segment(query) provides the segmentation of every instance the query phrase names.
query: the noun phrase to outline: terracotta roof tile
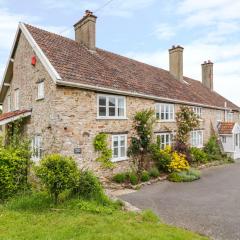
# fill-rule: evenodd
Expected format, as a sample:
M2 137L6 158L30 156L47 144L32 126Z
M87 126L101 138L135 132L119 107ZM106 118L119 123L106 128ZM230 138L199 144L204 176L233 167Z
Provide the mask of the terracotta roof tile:
M73 40L37 28L29 25L25 25L39 46L48 58L51 63L64 81L91 85L119 90L132 92L183 101L185 101L224 108L227 101L227 107L235 110L239 110L238 106L227 100L225 98L203 86L201 82L185 77L185 83L176 80L168 71L139 62L110 52L98 48L96 52L92 52L82 45Z
M221 124L220 122L219 129L219 134L232 134L232 131L234 127L235 123L231 122L222 122Z
M25 113L31 112L31 110L18 110L16 111L9 112L1 114L0 115L0 121L1 121L14 117L21 115Z

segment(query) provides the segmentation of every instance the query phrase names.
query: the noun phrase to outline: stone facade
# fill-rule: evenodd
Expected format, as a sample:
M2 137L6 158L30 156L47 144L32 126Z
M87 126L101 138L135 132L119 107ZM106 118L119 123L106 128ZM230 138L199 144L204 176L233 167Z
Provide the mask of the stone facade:
M104 132L109 134L109 148L111 145L111 134L126 133L129 144L132 131L133 118L136 112L148 108L155 108L155 101L147 99L134 97L126 96L126 106L127 118L121 120L97 119L97 92L67 87L56 86L41 63L38 58L36 66L31 66L31 58L34 54L34 52L23 35L21 35L19 41L14 58L14 65L12 81L4 100L3 107L3 112L7 112L7 96L10 95L12 100L12 110L14 110L13 101L14 90L18 88L20 92L20 109L32 109L32 115L27 120L25 126L25 133L31 138L37 134L41 134L43 141L43 150L44 154L53 153L58 153L73 156L81 168L88 168L95 171L99 175L107 175L125 170L129 167L130 160L116 163L116 167L112 170L105 170L95 160L97 156L93 147L93 139L99 132ZM200 129L204 129L204 144L208 140L211 134L211 124L216 127L219 114L224 121L224 111L206 108L202 108L202 119ZM157 122L153 132L160 132L168 130L172 131L176 130L176 122ZM44 78L45 90L45 97L41 100L37 100L37 81ZM81 154L74 154L74 148L81 148ZM175 111L176 113L181 105L175 104ZM238 122L238 113L235 118Z

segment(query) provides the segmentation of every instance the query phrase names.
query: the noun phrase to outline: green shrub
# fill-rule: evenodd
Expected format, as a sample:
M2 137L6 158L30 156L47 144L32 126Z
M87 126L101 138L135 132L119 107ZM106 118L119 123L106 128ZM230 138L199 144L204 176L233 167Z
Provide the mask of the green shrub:
M160 173L158 169L155 167L154 167L150 169L149 172L150 177L156 178L159 177Z
M168 180L174 182L189 182L200 179L200 172L196 170L192 169L191 169L187 171L178 172L174 172L172 173L168 176Z
M30 166L29 156L25 150L21 148L0 148L0 201L12 196L13 195L27 188L28 186L27 180L28 174L29 164Z
M101 184L99 180L92 172L88 171L80 171L79 173L78 180L76 185L73 189L73 193L79 197L80 198L86 199L89 200L98 200L100 201L104 199L105 197L103 189Z
M112 179L113 179L114 182L119 183L124 183L127 179L127 174L125 173L119 173L115 175L114 175Z
M143 171L141 174L141 180L142 182L146 182L150 180L150 177L148 172L147 171Z
M221 156L221 150L216 137L214 136L212 136L208 141L204 147L204 152L208 154L210 156L215 156L215 158Z
M143 222L144 221L154 223L159 223L160 221L159 217L151 210L146 210L144 211L143 211L141 215L142 215Z
M192 161L194 163L200 164L203 163L207 163L208 161L208 157L207 153L206 153L201 149L194 147L193 146L190 150Z
M130 183L133 185L139 184L138 183L138 177L136 173L134 172L130 172L128 175Z
M151 147L151 156L159 170L161 171L168 172L168 167L171 162L172 158L171 157L171 153L170 153L167 148L167 151L163 150L161 150L158 144L152 144Z
M72 158L56 154L52 154L43 158L40 162L40 165L35 167L35 171L36 175L40 180L41 182L48 191L53 199L54 199L54 203L57 204L58 200L59 194L63 192L64 190L71 189L76 185L77 177L78 169L77 171L77 166L75 162Z

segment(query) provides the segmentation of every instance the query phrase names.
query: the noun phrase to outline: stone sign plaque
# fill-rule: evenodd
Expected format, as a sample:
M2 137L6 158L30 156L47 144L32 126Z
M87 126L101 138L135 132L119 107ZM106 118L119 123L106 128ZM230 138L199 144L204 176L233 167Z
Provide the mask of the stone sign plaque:
M81 148L74 148L74 154L81 154Z

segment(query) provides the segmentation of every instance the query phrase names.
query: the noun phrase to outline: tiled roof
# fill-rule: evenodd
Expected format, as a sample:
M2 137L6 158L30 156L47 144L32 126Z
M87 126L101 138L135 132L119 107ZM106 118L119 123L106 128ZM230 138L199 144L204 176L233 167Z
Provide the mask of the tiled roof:
M220 122L219 129L219 134L232 134L232 131L234 127L235 123L231 122L222 122L221 124Z
M238 106L227 100L225 98L203 86L201 82L185 77L183 82L177 81L168 71L139 62L101 49L97 48L96 52L92 52L82 45L73 40L37 28L29 25L25 25L32 36L49 60L63 80L68 82L85 84L117 90L126 91L136 93L177 100L224 108L226 102L228 108L239 110Z
M9 112L1 114L0 115L0 122L4 120L5 120L15 117L23 115L26 113L31 113L31 110L19 110L15 111Z

